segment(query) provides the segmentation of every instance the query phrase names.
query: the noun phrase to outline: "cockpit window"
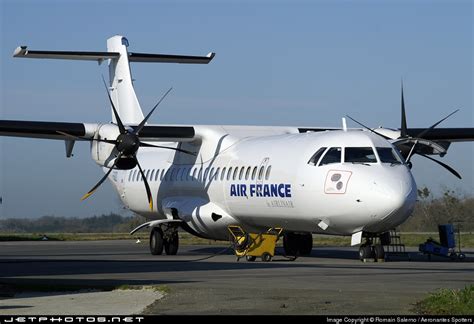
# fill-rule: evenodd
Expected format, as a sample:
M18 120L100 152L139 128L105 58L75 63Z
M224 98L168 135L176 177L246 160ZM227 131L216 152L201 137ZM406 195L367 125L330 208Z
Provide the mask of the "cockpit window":
M346 147L345 150L345 162L354 163L376 163L377 161L376 157L372 148L370 147Z
M321 156L324 152L326 149L326 147L321 147L311 158L308 162L308 164L315 166L318 162Z
M377 152L382 163L401 164L401 160L398 154L396 154L392 148L388 147L377 147Z
M335 163L340 163L341 161L341 148L339 147L335 147L328 149L326 153L322 159L319 165L321 166L323 165Z

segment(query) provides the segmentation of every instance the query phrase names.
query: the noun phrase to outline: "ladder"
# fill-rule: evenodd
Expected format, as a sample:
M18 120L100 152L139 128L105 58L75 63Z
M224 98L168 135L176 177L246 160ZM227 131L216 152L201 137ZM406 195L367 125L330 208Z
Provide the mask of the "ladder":
M402 243L400 234L395 227L389 231L387 235L380 237L380 241L384 248L387 257L396 256L401 256L406 257L410 260L409 254L406 252L405 245Z

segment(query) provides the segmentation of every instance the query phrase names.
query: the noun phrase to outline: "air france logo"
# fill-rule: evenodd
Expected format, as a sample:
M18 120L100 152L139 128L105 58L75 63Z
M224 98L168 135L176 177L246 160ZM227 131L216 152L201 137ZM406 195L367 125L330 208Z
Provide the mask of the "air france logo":
M269 197L290 198L292 197L291 190L291 184L285 184L252 184L248 185L244 184L231 184L230 189L230 197Z

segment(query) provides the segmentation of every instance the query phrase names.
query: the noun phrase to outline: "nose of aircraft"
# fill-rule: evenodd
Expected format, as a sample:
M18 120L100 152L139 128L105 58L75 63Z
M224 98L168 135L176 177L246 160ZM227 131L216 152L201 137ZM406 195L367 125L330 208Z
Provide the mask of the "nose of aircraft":
M416 200L416 193L417 191L415 182L411 174L407 168L403 166L387 170L384 176L374 182L372 187L373 203L373 211L376 215L376 218L385 226L390 228L398 225L405 221L410 215L414 208Z

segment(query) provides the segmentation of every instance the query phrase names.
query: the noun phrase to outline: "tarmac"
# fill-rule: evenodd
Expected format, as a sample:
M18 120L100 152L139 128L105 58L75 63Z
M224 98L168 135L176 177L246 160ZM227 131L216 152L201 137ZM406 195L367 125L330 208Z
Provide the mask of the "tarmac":
M464 251L468 257L463 261L454 261L434 256L431 261L413 249L404 255L393 257L387 262L359 262L357 248L317 247L317 242L310 257L299 257L294 262L278 255L270 262L237 260L232 251L225 246L181 246L177 256L153 256L149 253L147 241L138 244L133 240L116 241L81 241L0 242L0 315L39 314L59 314L59 310L67 310L66 314L177 314L181 315L232 314L411 314L415 313L415 303L440 288L461 288L474 283L474 250ZM164 293L150 289L136 290L113 290L122 285L141 286L158 286ZM108 304L118 306L110 309Z

